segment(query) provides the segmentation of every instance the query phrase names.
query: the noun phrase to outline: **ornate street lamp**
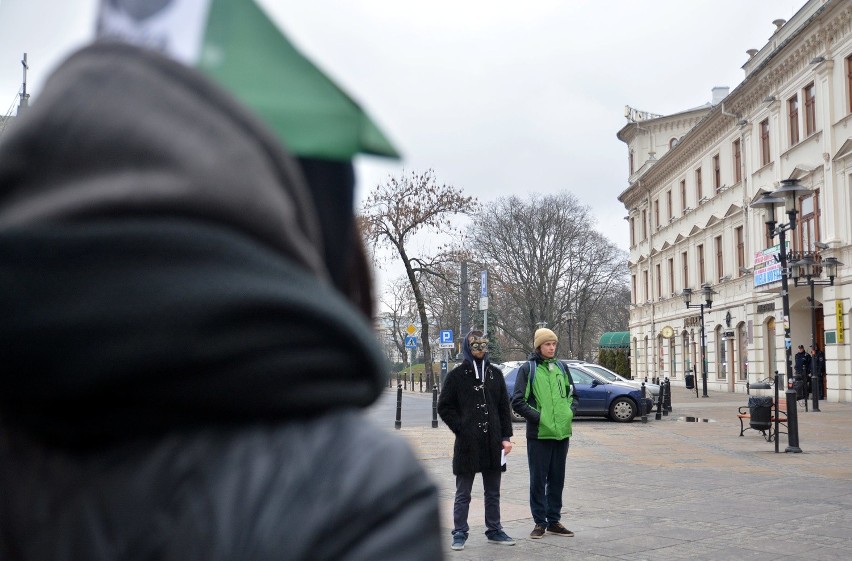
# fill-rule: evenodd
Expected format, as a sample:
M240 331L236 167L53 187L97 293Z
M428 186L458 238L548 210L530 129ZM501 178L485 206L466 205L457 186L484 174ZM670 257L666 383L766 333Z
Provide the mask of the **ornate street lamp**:
M704 301L697 304L691 304L693 293L692 288L684 288L681 296L687 308L700 308L700 330L701 346L702 378L702 390L704 398L708 397L707 388L707 372L706 349L704 322L704 308L712 308L713 295L717 293L713 291L709 284L704 284L699 294L704 297Z
M771 239L778 237L781 269L782 298L785 352L785 370L788 383L788 387L785 393L787 402L789 419L788 424L788 446L785 451L797 453L801 452L798 441L798 433L796 409L796 392L791 386L793 378L791 338L790 333L790 320L789 295L786 232L795 229L798 211L797 204L800 197L812 191L802 186L796 179L781 180L781 187L770 194L765 194L751 204L751 208L762 208L767 210L767 217L766 222L768 233ZM788 223L776 223L776 208L783 206L788 217ZM779 381L777 374L775 378L776 388ZM778 443L776 437L776 453L778 450Z
M812 348L817 349L816 332L816 307L814 285L833 286L838 267L844 265L834 257L824 258L819 264L814 258L814 254L808 254L801 259L791 264L794 285L805 284L809 285L810 291L809 301L811 305ZM812 407L813 412L820 412L819 404L821 385L812 362L811 371ZM826 279L819 278L823 271L828 278Z

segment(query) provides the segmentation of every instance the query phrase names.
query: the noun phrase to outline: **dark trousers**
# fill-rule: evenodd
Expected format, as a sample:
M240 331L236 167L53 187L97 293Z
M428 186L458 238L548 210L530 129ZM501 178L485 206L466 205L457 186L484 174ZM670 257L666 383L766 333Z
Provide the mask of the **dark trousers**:
M501 470L481 471L484 491L484 503L486 535L490 536L502 529L500 518L500 494ZM461 474L456 476L456 492L453 511L454 523L453 533L461 532L467 535L469 531L469 526L467 522L475 473Z
M530 478L530 508L535 524L548 526L560 520L562 505L562 494L564 486L566 462L570 439L558 440L545 440L529 439L527 443L528 459Z

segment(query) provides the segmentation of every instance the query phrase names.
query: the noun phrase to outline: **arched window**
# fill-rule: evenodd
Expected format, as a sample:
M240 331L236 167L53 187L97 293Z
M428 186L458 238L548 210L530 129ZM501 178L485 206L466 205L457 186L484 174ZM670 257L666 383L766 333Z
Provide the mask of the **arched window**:
M692 363L690 351L690 341L689 334L685 329L681 335L681 348L683 364L682 364L684 372L689 372L692 368Z
M715 337L716 367L716 378L720 380L727 380L727 351L726 347L727 341L723 336L722 326L717 326L714 331Z
M669 149L672 149L679 143L679 139L677 138L671 138L669 142Z
M738 358L738 381L748 381L748 364L747 341L747 333L745 322L738 324L736 332L737 333L736 338L737 343L736 347L736 351Z
M630 365L632 366L631 371L632 377L639 377L640 373L639 364L639 359L640 355L638 343L638 339L634 338L632 342L633 344L633 358L634 364Z
M772 377L777 369L776 348L776 327L774 317L770 317L765 325L764 343L765 355L765 366L764 371L768 376Z
M668 341L669 364L670 364L669 372L669 376L673 379L677 377L677 361L676 352L675 337L671 337Z

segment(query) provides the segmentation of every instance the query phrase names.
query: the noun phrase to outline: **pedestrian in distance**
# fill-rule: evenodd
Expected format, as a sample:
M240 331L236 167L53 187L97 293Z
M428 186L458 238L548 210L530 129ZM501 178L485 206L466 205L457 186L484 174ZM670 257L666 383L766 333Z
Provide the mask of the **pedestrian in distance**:
M794 358L794 363L795 383L797 394L797 400L807 399L810 391L811 356L806 351L804 346L800 344L797 352Z
M825 399L825 356L823 351L813 345L810 346L811 358L810 364L814 380L818 387L812 390L818 393L818 399Z
M47 80L36 103L3 134L0 157L0 407L0 559L22 561L159 559L189 561L259 560L368 561L391 559L430 561L442 558L437 491L405 442L374 425L363 410L381 396L386 383L386 360L372 334L371 280L359 237L350 231L340 259L327 257L324 246L337 243L335 220L322 219L333 205L354 224L351 201L339 201L327 191L342 186L329 176L317 183L254 114L204 75L161 54L130 45L104 41L71 54Z
M526 431L530 484L530 506L535 525L529 536L533 539L540 539L547 533L571 538L575 534L560 523L567 457L572 431L572 422L577 401L573 381L567 368L556 359L558 339L552 329L540 328L534 334L534 351L527 362L519 367L512 399L513 410L526 419Z
M804 377L810 374L811 356L806 351L804 345L799 344L795 357L795 374L804 379Z
M463 550L469 534L468 516L475 474L480 473L484 490L485 533L489 544L515 545L515 541L504 532L501 522L500 507L500 488L502 472L506 469L505 459L512 450L511 437L513 433L509 398L502 372L490 363L487 350L488 342L481 331L475 330L467 334L462 344L463 362L448 373L436 407L443 421L455 435L452 470L456 478L456 490L453 511L452 550Z

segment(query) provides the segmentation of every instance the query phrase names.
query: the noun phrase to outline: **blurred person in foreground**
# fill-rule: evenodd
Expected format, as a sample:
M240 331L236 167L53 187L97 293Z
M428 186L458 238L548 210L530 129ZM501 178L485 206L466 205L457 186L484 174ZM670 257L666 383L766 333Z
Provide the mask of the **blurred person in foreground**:
M511 451L512 421L508 394L502 372L490 363L487 352L488 340L481 331L473 330L465 338L462 344L463 362L448 374L436 407L443 421L455 435L452 469L456 479L456 490L453 512L454 523L451 550L463 550L469 534L468 517L473 483L476 474L480 472L484 489L485 533L489 543L501 545L515 545L515 541L506 534L501 524L500 505L500 488L502 472L506 469L505 458Z
M324 260L323 245L336 243L333 233L322 229L324 208L313 203L322 184L308 185L298 164L255 117L200 73L158 54L127 45L104 42L77 51L49 78L38 100L0 142L0 458L0 559L19 560L322 560L441 559L436 490L404 441L369 423L362 410L383 392L386 367L370 326L371 289L366 260L353 235L342 260Z
M576 399L573 381L565 366L556 359L558 339L552 330L540 327L534 334L534 351L527 362L519 367L512 399L512 408L526 419L526 431L530 484L530 506L535 525L530 534L530 539L542 539L546 533L571 538L575 534L560 523L567 456L569 448Z

